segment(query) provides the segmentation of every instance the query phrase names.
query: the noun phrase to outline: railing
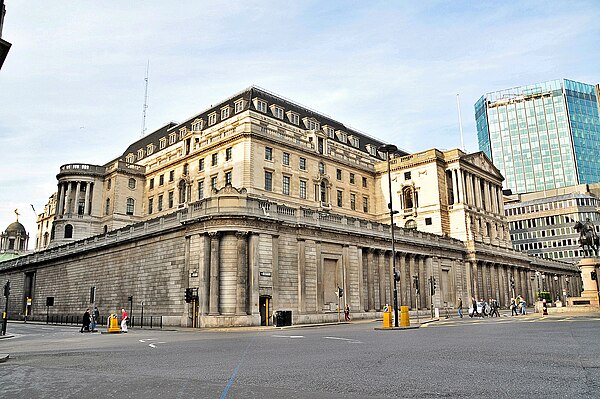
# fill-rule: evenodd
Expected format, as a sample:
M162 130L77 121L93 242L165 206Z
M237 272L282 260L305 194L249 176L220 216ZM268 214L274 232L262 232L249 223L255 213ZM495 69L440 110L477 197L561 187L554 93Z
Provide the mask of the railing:
M142 317L130 316L128 323L128 327L153 328L163 328L163 316L146 316ZM84 317L80 315L63 315L53 314L46 316L46 324L59 325L74 325L81 326ZM106 326L108 318L104 316L101 316L99 321L97 321L97 326Z

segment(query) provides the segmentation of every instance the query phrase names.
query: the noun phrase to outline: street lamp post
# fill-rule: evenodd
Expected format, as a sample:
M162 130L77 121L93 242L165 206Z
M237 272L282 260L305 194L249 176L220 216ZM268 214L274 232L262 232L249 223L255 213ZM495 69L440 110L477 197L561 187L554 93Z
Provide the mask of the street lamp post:
M396 270L395 240L394 229L394 213L392 203L392 191L391 178L390 155L398 150L397 147L392 144L386 144L379 147L378 150L387 154L387 166L388 178L389 198L389 202L388 206L390 214L390 224L391 232L392 250L393 278L393 297L394 323L395 327L399 327L398 313L397 282L400 277Z
M540 286L540 274L542 274L538 271L536 271L535 274L536 274L537 282L537 301L541 300L540 299L540 291L541 293Z

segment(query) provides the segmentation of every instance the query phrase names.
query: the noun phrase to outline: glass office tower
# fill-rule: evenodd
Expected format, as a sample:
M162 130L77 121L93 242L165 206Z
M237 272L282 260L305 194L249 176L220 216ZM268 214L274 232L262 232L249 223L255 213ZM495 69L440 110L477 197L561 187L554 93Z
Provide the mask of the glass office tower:
M600 127L598 86L563 79L556 80L489 93L481 97L475 104L475 113L478 136L479 147L502 172L506 180L504 188L510 189L515 193L524 193L581 184L600 182Z

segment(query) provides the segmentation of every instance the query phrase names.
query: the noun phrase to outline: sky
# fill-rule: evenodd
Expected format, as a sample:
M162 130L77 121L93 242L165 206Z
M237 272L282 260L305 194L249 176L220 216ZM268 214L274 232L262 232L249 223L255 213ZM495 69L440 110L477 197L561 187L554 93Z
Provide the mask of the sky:
M35 245L36 217L57 187L56 175L61 165L71 163L104 164L122 154L129 144L141 138L146 68L149 61L146 134L171 121L180 122L255 84L409 152L461 147L457 99L459 95L465 151L478 151L473 103L487 92L559 78L567 78L592 84L600 82L600 2L594 1L299 1L108 1L79 1L5 0L6 12L2 38L13 44L0 73L0 231L15 220L15 208L21 213L19 220L30 234L30 249Z

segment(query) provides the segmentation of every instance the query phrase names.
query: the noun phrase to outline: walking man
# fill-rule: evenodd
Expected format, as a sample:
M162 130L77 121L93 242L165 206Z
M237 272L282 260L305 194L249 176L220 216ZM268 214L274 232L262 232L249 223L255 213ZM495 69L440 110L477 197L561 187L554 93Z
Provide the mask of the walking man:
M462 311L463 307L462 298L459 298L458 301L458 305L457 307L458 311L458 315L461 317L459 318L463 318L463 314Z
M127 327L128 315L126 311L122 307L121 312L121 330L123 333L127 333Z
M91 330L92 332L96 331L96 327L100 317L99 315L99 311L96 305L92 314L92 325Z
M350 321L350 315L349 317L350 311L350 309L348 304L346 304L344 311L345 322L346 321Z
M84 331L89 332L90 330L90 310L91 309L87 308L83 316L82 326L80 330L80 333L83 333Z

